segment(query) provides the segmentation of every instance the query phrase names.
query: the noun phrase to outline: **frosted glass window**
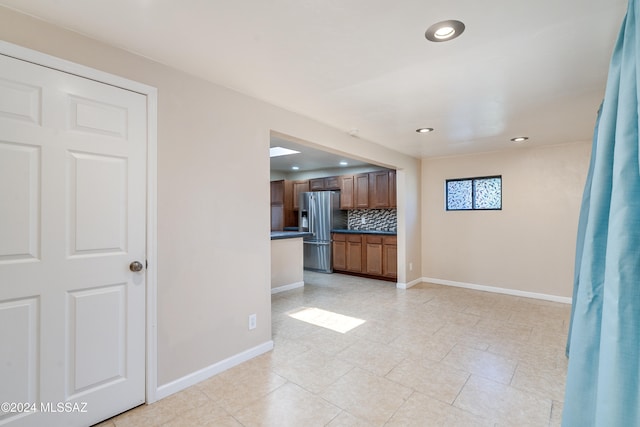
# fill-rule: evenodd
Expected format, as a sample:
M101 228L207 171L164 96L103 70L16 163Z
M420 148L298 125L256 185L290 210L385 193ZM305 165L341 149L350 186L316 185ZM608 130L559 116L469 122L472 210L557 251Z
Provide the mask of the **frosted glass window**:
M446 180L446 210L500 210L502 206L501 176L492 176L488 177L469 178Z
M501 209L501 177L488 177L490 178L473 179L473 209Z
M468 210L472 209L472 180L451 180L447 182L447 210Z

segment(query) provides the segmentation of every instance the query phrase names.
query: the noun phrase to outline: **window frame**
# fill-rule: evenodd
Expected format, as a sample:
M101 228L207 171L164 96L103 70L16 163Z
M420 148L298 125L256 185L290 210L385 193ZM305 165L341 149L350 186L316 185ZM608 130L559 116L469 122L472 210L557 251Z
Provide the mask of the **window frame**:
M502 196L502 175L491 175L487 176L483 176L462 178L448 179L445 180L445 211L495 211L502 210L503 203ZM500 207L496 208L476 208L475 197L475 182L481 180L490 179L494 179L499 177L500 181ZM471 208L467 209L457 209L449 207L449 182L459 182L461 181L471 181Z

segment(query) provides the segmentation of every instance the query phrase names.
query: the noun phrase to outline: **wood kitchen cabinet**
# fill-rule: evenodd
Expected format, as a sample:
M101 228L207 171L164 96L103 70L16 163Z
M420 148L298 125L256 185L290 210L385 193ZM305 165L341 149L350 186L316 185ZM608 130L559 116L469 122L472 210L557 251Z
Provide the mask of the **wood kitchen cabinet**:
M293 181L289 180L284 180L284 227L297 227L298 225L299 195L300 193L309 191L309 181L305 180L297 180Z
M369 174L359 174L354 176L354 208L358 209L369 208Z
M336 272L340 272L392 281L397 278L397 236L369 234L353 234L333 233L333 267Z
M396 207L396 176L395 171L380 171L378 172L369 173L369 208L377 209L378 208L387 208Z
M284 205L284 195L285 189L284 180L279 180L277 181L270 181L270 188L271 204L279 204Z
M397 196L396 187L397 183L396 178L396 172L395 170L391 170L388 174L389 174L389 208L393 208L397 207Z
M293 181L285 180L284 183L284 227L298 227L298 216L297 211L294 211L293 204Z
M382 275L387 278L397 278L397 236L383 236L383 240L382 267Z
M383 170L374 172L352 175L332 176L307 180L285 181L285 226L289 226L293 222L297 225L297 212L293 213L299 209L299 194L303 192L316 191L340 190L340 209L379 209L396 207L396 171L390 170ZM296 221L290 221L293 217ZM291 204L287 201L291 199Z
M363 235L363 240L366 242L364 250L365 250L366 262L364 273L371 275L379 276L383 274L383 240L382 236L376 235Z
M325 179L338 179L340 194L340 209L372 209L391 208L397 206L396 199L396 172L389 170L380 171L355 175L345 175L338 177L330 177ZM318 189L321 184L317 184L313 183Z
M285 225L285 180L279 180L277 181L271 181L270 186L271 208L271 231L282 231Z
M345 175L340 177L340 209L352 209L355 207L354 202L354 175Z
M306 192L310 192L309 180L301 180L292 182L293 190L292 188L293 206L294 211L299 209L299 197L300 193Z
M363 269L363 261L362 238L361 234L348 234L346 238L346 271L357 273L362 273Z
M350 234L334 233L332 238L333 242L332 246L333 252L332 251L333 270L340 271L355 273L359 274L363 272L363 256L362 235L358 234Z
M309 180L309 185L310 191L317 191L336 190L340 190L340 177L336 176L329 177L319 178Z
M333 266L334 270L347 271L346 250L346 234L333 234L332 255Z

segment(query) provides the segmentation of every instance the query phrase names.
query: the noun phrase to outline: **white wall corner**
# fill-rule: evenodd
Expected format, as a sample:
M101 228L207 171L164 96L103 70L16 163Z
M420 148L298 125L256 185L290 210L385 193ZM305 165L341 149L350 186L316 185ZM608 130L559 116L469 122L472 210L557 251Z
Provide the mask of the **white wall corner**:
M262 344L230 357L221 361L180 378L171 382L158 387L155 394L157 400L162 399L196 384L229 369L267 352L273 350L274 344L271 340Z
M418 284L423 282L423 278L419 278L406 283L398 282L396 285L397 289L408 289Z

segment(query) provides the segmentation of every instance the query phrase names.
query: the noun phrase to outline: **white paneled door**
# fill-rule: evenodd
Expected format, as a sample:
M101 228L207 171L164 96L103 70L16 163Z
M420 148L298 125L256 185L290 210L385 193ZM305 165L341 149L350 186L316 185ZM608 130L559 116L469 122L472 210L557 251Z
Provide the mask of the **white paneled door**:
M135 260L145 265L146 186L146 96L87 79L0 55L0 406L0 426L86 426L143 403L145 394L145 269L135 272Z

